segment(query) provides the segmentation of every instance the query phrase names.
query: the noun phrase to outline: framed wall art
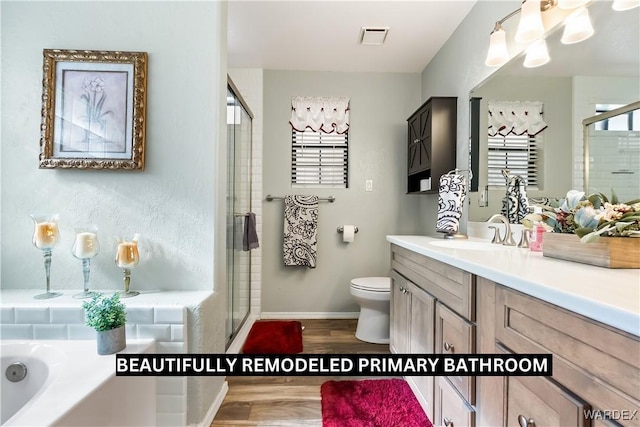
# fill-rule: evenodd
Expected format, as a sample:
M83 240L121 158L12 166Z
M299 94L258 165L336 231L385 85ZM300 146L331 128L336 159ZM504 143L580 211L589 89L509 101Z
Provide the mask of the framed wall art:
M147 52L138 52L44 49L43 54L43 75L42 116L39 168L119 169L132 170L143 170L145 145Z

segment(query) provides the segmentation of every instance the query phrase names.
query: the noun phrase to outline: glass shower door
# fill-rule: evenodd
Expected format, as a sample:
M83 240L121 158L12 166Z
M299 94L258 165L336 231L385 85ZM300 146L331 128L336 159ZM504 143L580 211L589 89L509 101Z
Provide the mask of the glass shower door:
M251 264L250 251L244 250L243 245L244 226L247 213L251 211L251 147L252 117L231 83L228 87L227 100L228 161L227 190L227 281L228 287L226 332L228 345L237 333L250 311L250 298Z

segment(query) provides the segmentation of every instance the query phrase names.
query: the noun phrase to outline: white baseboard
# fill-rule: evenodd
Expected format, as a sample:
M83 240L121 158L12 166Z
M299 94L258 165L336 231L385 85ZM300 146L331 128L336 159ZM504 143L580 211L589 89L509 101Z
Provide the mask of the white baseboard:
M198 425L198 427L209 427L212 423L217 413L220 408L227 393L229 389L227 381L225 381L222 386L218 394L212 403L203 420Z
M359 312L262 312L260 316L263 319L357 319L359 316Z
M238 332L236 336L233 340L231 344L227 349L226 354L239 354L251 328L254 322L260 318L259 315L250 315L244 323L242 327Z

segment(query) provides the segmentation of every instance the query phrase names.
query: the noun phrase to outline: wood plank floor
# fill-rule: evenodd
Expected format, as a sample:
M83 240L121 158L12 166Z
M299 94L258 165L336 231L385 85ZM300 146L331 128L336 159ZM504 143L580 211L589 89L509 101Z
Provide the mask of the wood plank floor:
M299 426L322 426L321 414L320 385L327 380L353 379L354 377L310 376L308 377L228 377L229 390L213 422L210 427L247 426L292 427ZM389 354L389 346L362 342L355 338L357 319L312 320L300 320L305 327L303 334L303 353L316 354L372 353Z

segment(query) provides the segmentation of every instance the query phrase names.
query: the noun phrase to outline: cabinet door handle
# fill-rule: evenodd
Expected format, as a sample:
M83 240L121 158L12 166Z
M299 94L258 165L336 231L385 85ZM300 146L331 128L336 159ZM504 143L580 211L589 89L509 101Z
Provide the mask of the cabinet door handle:
M449 351L453 350L454 346L455 345L451 344L450 343L445 341L443 345L444 350L448 352Z
M419 138L418 138L416 139L415 140L414 138L413 143L416 144L421 141L420 140Z
M447 417L444 417L443 419L443 423L445 427L453 426L453 420Z
M535 422L532 418L528 418L523 415L518 415L517 419L518 421L519 426L524 427L536 427Z

